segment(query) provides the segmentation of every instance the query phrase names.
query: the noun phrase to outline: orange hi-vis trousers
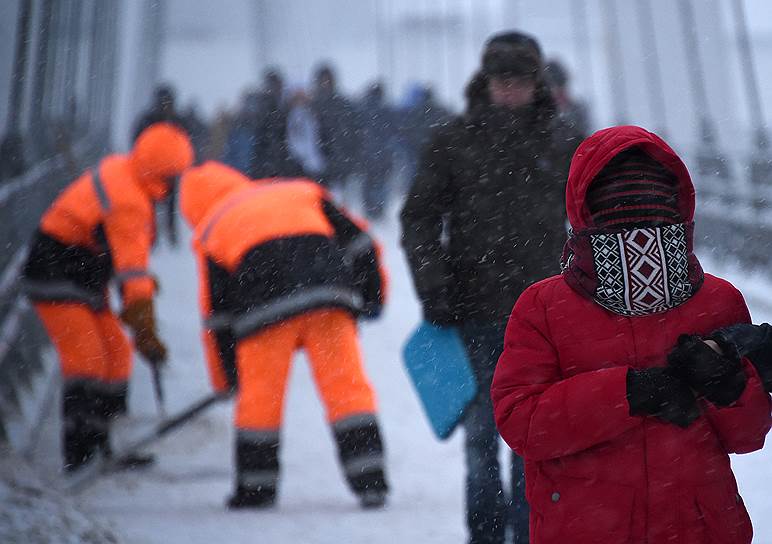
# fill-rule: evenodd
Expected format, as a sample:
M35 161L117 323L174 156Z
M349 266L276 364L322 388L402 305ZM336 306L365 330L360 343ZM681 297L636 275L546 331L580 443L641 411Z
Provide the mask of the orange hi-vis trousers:
M348 311L340 310L317 310L295 317L265 329L237 344L236 352L239 387L235 424L240 429L278 429L281 424L286 386L293 355L300 348L304 348L310 362L312 373L326 411L327 420L331 423L355 414L374 413L376 409L375 394L365 375L357 335L356 323Z
M130 344L121 326L119 318L108 309L100 312L95 312L86 304L50 302L52 303L35 303L35 308L59 356L63 378L65 382L72 380L91 380L102 383L106 388L115 388L125 386L131 374L132 353Z
M383 467L383 447L375 415L376 407L375 394L365 375L357 335L356 322L347 310L323 309L308 312L267 328L237 343L236 350L238 389L235 420L236 429L237 486L270 496L275 493L279 470L278 449L286 386L293 355L300 347L307 352L312 372L338 446L339 455L350 486L357 494L369 488L386 489Z
M59 356L63 381L63 453L66 469L73 470L85 463L100 449L109 450L109 420L122 409L131 368L131 347L121 327L119 319L108 309L97 313L87 305L78 303L38 302L34 306Z

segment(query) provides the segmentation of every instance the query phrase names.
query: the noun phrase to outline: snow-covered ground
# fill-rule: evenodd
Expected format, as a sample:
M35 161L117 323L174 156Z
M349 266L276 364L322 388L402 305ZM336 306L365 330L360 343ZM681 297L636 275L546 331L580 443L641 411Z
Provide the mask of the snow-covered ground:
M3 461L0 465L0 541L4 544L118 544L120 541L105 521L96 519L98 516L88 512L80 505L72 501L60 490L49 485L47 479L39 474L39 469L20 456L8 451L0 450L0 456Z
M317 544L348 542L373 544L398 542L443 543L464 541L462 486L463 464L460 432L443 444L433 438L402 366L400 351L405 339L420 317L398 240L396 223L393 219L373 229L384 244L391 277L391 298L383 320L362 326L362 339L368 373L377 391L388 456L389 476L393 491L388 507L381 511L362 512L345 486L336 458L333 442L303 356L298 356L292 373L286 405L281 452L282 472L278 508L263 512L230 512L222 505L232 486L232 432L230 404L219 405L193 423L164 439L151 450L158 456L158 464L148 471L124 473L105 478L78 498L80 508L109 526L126 544L297 542ZM168 340L172 356L165 378L168 408L173 413L209 392L200 344L194 263L186 245L176 250L161 247L153 261L162 285L159 304L162 337ZM763 451L732 460L757 533L754 542L772 543L772 503L768 495L772 480L772 445ZM124 441L158 420L148 374L142 363L137 363L132 385L131 418L118 429ZM706 270L723 275L745 290L755 321L772 320L772 297L769 282L734 268L718 269L706 262ZM53 466L59 461L49 453L56 447L54 442L41 446L37 457Z

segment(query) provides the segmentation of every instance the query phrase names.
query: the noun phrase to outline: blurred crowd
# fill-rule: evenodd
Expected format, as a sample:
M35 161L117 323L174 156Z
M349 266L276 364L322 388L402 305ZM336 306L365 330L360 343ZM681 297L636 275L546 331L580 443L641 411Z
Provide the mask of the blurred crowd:
M355 97L344 94L333 65L318 64L308 88L287 84L280 68L267 68L259 88L245 91L237 107L206 120L193 104L181 109L172 86L156 87L151 105L134 121L129 154L110 153L63 191L42 218L24 267L22 286L60 354L63 379L63 449L66 471L77 472L97 455L111 457L110 421L126 413L133 347L120 329L125 324L153 373L157 400L162 404L160 373L168 357L155 317L156 281L147 267L158 223L173 246L177 241L176 200L194 235L205 349L213 386L219 395L236 394L236 475L228 508L265 508L275 504L279 475L278 455L283 393L292 353L301 346L308 351L348 484L366 509L385 505L388 486L374 392L366 377L357 338L357 319L377 319L386 300L387 275L378 242L346 208L360 209L369 220L378 222L398 201L402 243L426 329L435 335L446 329L454 331L477 390L462 412L453 414L465 426L466 515L471 544L503 544L509 532L517 544L528 542L530 508L525 492L529 458L513 447L510 489L504 490L499 457L500 433L511 446L528 427L501 417L521 377L512 378L521 359L509 355L525 332L503 342L514 303L533 283L560 272L557 257L567 248L581 256L565 262L566 271L589 260L566 241L564 202L578 174L568 168L575 151L590 131L587 109L570 95L568 72L556 61L545 62L537 39L515 31L491 36L465 90L465 110L457 114L436 100L430 87L414 83L399 102L390 102L384 83L376 79ZM692 219L669 203L676 182L658 161L620 153L645 141L669 165L678 162L664 142L636 127L619 127L609 140L602 132L588 139L587 150L605 141L622 142L591 167L603 194L588 204L593 216L628 222L628 214L652 230ZM589 316L580 295L564 292L561 301L574 300L575 308L544 311L543 315ZM646 375L628 382L630 399L645 398ZM130 467L150 465L153 457L132 453L119 460ZM114 313L108 298L108 282L117 284L123 310ZM637 415L659 415L659 406L673 400L663 396L662 403L648 403ZM509 373L494 386L500 355ZM561 373L557 368L537 379L539 387ZM672 251L688 263L687 241ZM547 434L574 440L573 434L548 429ZM649 190L648 182L664 184L668 190ZM596 238L606 225L597 219ZM606 308L616 302L603 299L597 303ZM732 322L706 323L709 329ZM157 223L153 207L163 210Z
M432 130L451 119L451 111L435 99L432 87L415 83L398 104L389 102L384 84L374 80L359 96L348 96L341 91L335 69L326 63L315 69L311 88L288 85L280 69L272 68L265 70L260 88L246 90L235 109L222 108L211 120L203 119L194 105L178 110L173 89L165 84L156 90L153 103L135 124L135 136L151 124L163 119L174 121L184 126L190 135L199 161L210 159L220 161L255 179L274 177L308 177L318 181L349 204L360 203L367 216L376 220L382 217L386 205L394 195L403 193L416 168L419 150L427 143Z

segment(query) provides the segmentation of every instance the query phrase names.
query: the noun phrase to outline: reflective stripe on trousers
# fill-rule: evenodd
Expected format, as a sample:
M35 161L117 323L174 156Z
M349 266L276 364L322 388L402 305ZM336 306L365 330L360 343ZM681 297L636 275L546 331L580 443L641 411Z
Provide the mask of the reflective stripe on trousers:
M71 281L61 280L52 281L23 279L19 283L19 290L29 298L34 301L46 301L79 302L87 305L96 311L101 311L106 308L107 304L105 296L87 290Z

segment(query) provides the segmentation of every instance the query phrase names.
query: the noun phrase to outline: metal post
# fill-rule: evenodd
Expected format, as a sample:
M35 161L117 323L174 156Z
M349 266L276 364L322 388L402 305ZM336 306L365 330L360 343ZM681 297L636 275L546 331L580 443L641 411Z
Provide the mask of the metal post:
M619 34L618 19L615 0L604 0L603 7L606 29L605 36L611 97L614 113L614 123L619 124L626 124L629 112L626 93L624 62L622 55L621 40Z
M714 125L710 114L704 72L699 47L697 27L695 14L690 0L678 0L677 5L680 12L683 33L687 54L691 88L695 105L700 121L700 137L701 145L697 154L698 170L701 175L714 176L726 181L730 179L730 173L726 159L718 150L716 146Z
M53 20L53 0L42 0L41 15L37 30L38 36L38 49L35 56L35 67L31 106L32 110L30 122L33 141L39 142L43 131L43 106L46 87L46 75L48 71L48 64L50 60L48 56L50 37L50 30ZM40 155L41 150L39 144L35 146L36 155Z
M134 70L136 75L133 85L133 100L130 108L133 115L145 108L152 89L158 82L160 75L160 58L163 45L163 39L166 11L166 3L161 0L144 0L141 15L141 37L140 54L131 60L136 64ZM258 7L258 15L264 15L266 11L262 1Z
M772 158L770 154L769 143L765 127L764 116L752 50L748 33L744 4L742 0L734 0L733 8L741 67L744 79L750 118L750 123L754 126L756 138L754 151L750 160L750 180L758 192L754 200L754 206L759 213L768 207L767 192L772 181Z
M60 64L63 52L60 41L64 30L62 27L65 6L64 3L56 1L52 8L52 14L50 26L47 30L50 35L47 52L48 61L46 67L45 85L43 97L42 111L43 119L46 124L46 130L50 129L55 118L55 109L56 101L59 96L60 89L57 88L60 81L58 76L61 72L61 68Z
M86 91L85 104L85 118L87 127L90 131L94 124L94 117L96 109L95 105L97 93L96 88L98 83L95 77L97 64L97 60L99 55L99 45L97 41L99 20L99 2L94 2L91 7L91 11L88 30L89 36L88 67L88 83Z
M24 89L29 51L28 47L31 21L31 0L22 0L17 21L17 30L11 86L11 90L9 98L9 115L6 129L8 134L18 134L20 130L20 121Z
M63 157L66 162L68 173L74 175L77 170L77 166L72 147L73 137L70 121L71 116L68 112L68 87L71 83L72 78L68 70L75 52L72 46L73 37L74 0L60 0L56 8L53 32L53 50L54 62L48 65L52 68L50 75L50 79L47 85L47 92L49 97L47 109L49 117L46 129L52 144L52 152Z
M119 72L118 68L119 58L119 47L120 9L120 4L119 0L113 0L113 5L111 21L110 53L109 57L110 81L110 92L108 102L108 108L110 112L111 121L114 117L112 112L114 101L114 93L116 85L118 81Z
M734 0L733 4L741 67L743 72L751 122L755 124L755 128L757 132L757 139L756 143L759 151L768 149L769 142L765 128L764 116L752 50L749 38L743 0Z
M101 125L104 132L105 141L109 147L110 145L109 141L110 133L109 127L113 118L113 102L116 78L117 73L116 66L116 57L118 38L118 27L117 23L118 15L118 4L116 0L103 0L107 2L107 8L105 12L104 23L105 29L103 69L102 74L104 81L104 86L102 102L103 118Z
M102 83L100 76L103 51L102 34L101 29L103 22L104 2L98 1L94 3L90 32L92 43L91 55L89 61L89 72L92 84L90 89L89 98L89 118L91 129L98 128L100 110L100 98Z
M107 14L110 8L109 4L104 0L95 2L91 29L92 41L92 54L90 60L90 73L93 84L89 99L89 118L95 133L102 134L104 130L105 106L106 88L105 75L106 71L107 39L109 30L107 26Z
M64 82L64 101L65 115L67 116L68 128L71 132L75 129L77 118L77 110L80 105L76 103L76 95L75 91L80 53L82 6L82 0L72 0L70 16L70 22L68 34L68 52Z
M52 88L52 116L57 126L57 130L61 130L66 110L67 87L69 76L67 72L72 52L70 46L72 38L72 14L73 0L59 0L57 4L59 9L58 16L56 45L54 49L56 56L54 75L54 80Z
M638 14L643 30L641 36L643 43L643 50L649 53L644 53L645 73L645 79L647 87L650 108L656 124L658 133L661 137L666 138L667 127L666 101L662 81L662 76L657 46L656 32L651 4L651 0L639 0L635 4L638 9Z
M105 7L102 25L103 29L102 39L103 49L101 63L100 77L102 81L102 87L100 99L100 110L101 114L100 127L106 137L105 142L109 146L107 138L109 134L109 127L112 116L111 106L112 100L113 83L115 32L116 31L114 22L117 6L115 0L103 0Z
M585 92L588 99L593 103L595 99L593 63L592 60L592 52L588 20L587 9L585 0L573 0L571 4L573 27L574 30L573 35L574 42L580 67L579 73L583 75L583 81L585 81Z

